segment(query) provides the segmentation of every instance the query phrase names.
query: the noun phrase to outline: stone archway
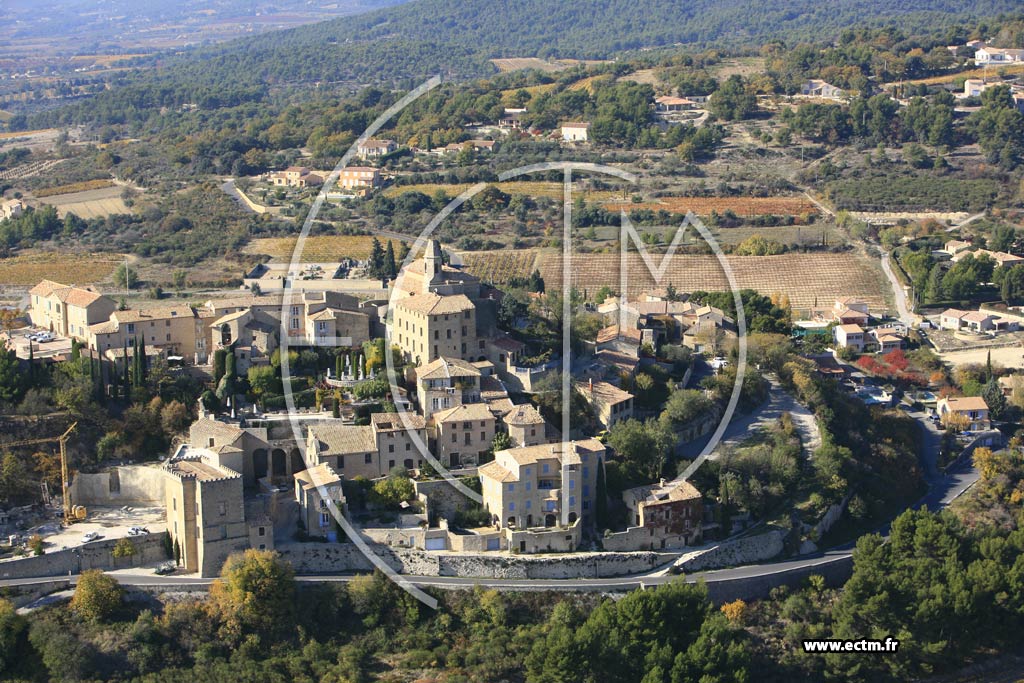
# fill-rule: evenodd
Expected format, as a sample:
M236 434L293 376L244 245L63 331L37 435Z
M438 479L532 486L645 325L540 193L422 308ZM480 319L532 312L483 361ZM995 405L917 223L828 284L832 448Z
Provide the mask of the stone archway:
M261 448L253 450L253 467L254 477L258 480L266 477L268 473L268 453L266 449Z
M578 518L576 513L574 512L570 512L568 516L568 523L571 525L575 523L577 519Z
M294 447L289 453L291 472L293 474L306 470L306 464L298 447Z
M550 513L545 515L545 527L554 527L556 524L556 516Z
M278 448L274 448L271 454L271 477L283 477L287 476L287 462L285 450Z

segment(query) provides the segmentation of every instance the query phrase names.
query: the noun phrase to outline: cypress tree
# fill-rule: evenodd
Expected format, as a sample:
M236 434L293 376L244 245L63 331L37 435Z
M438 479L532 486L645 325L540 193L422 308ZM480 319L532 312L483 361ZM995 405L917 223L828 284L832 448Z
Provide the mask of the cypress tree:
M140 386L144 386L147 378L147 360L145 348L144 337L139 337L139 364Z
M388 240L385 255L385 259L384 263L387 277L392 279L397 276L397 267L394 248L392 240Z
M597 473L595 497L595 522L597 531L602 531L607 528L608 516L608 505L604 466L603 460L599 459L597 463Z

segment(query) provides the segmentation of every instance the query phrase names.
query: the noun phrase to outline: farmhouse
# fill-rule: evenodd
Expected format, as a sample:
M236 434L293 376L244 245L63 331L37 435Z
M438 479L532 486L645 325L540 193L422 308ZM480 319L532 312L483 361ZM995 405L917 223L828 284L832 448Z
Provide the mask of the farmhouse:
M590 126L590 122L565 122L560 125L562 140L572 142L586 142L588 139L588 133Z
M90 325L107 321L118 306L113 300L91 289L65 285L44 279L29 291L29 317L34 326L48 330L60 336L73 337L88 342Z
M942 251L954 258L958 254L970 250L972 246L970 242L958 240L949 240L944 245Z
M357 154L360 158L369 159L382 157L392 153L398 149L397 143L393 140L386 139L384 140L370 139L360 143L357 147Z
M321 174L313 173L308 167L292 166L282 171L270 174L269 179L275 186L298 188L302 188L322 185L324 178Z
M8 219L20 216L24 211L24 203L19 199L12 199L0 202L0 219Z
M528 111L524 108L505 108L502 116L498 122L499 129L515 130L519 130L523 128L522 119L522 115Z
M640 486L623 491L622 498L629 514L631 528L626 532L651 549L678 547L699 543L702 535L704 505L700 492L688 481L667 482L662 480L655 484ZM640 544L634 543L627 549L636 550L642 548Z
M801 84L801 95L807 96L827 98L834 98L841 97L845 94L843 90L824 81L819 79L811 79Z
M116 311L105 321L88 327L87 347L103 353L111 349L122 349L126 346L132 346L137 338L148 347L158 349L169 355L193 357L196 363L205 363L207 355L206 340L202 322L191 307L186 305L173 305L150 309Z
M380 172L377 168L354 166L343 168L338 177L337 186L344 190L354 191L358 194L364 194L381 186L382 180Z
M663 113L669 113L680 112L693 109L697 106L695 102L686 98L671 96L662 96L655 99L656 111Z

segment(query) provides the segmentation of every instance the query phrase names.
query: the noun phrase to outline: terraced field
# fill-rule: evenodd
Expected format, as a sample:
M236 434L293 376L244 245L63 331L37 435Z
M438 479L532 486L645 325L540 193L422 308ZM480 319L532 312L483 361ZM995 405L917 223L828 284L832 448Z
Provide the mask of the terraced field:
M729 256L728 260L740 288L750 288L768 296L776 292L788 295L794 309L805 310L817 305L830 305L837 296L855 296L865 300L873 310L888 309L885 278L876 261L856 254L794 253L775 256ZM715 256L685 255L674 257L660 285L672 284L680 291L727 291L729 282ZM593 292L605 285L618 289L620 285L620 254L579 254L573 261L573 286ZM628 289L631 297L654 286L655 282L638 254L630 254L627 261ZM536 263L549 289L562 287L561 254L553 249L537 253ZM661 261L661 255L652 254L655 265Z
M131 212L120 196L124 190L116 185L97 189L61 194L50 195L40 198L40 202L55 206L61 218L70 212L84 219L99 218L114 214L126 214Z

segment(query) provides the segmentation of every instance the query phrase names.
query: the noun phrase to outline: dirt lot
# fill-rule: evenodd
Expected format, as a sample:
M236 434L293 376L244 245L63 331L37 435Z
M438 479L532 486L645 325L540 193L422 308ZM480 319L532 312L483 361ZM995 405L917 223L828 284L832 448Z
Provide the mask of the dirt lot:
M93 532L99 534L99 540L127 537L129 528L136 526L147 528L151 534L161 533L166 530L166 516L163 508L153 507L133 507L129 510L123 510L119 508L94 506L89 508L87 519L62 530L57 519L35 530L43 536L47 548L56 550L80 546L86 533Z
M1016 346L985 349L975 349L963 351L942 352L938 354L944 362L952 365L969 364L985 364L990 352L993 364L1008 368L1024 368L1024 348Z

